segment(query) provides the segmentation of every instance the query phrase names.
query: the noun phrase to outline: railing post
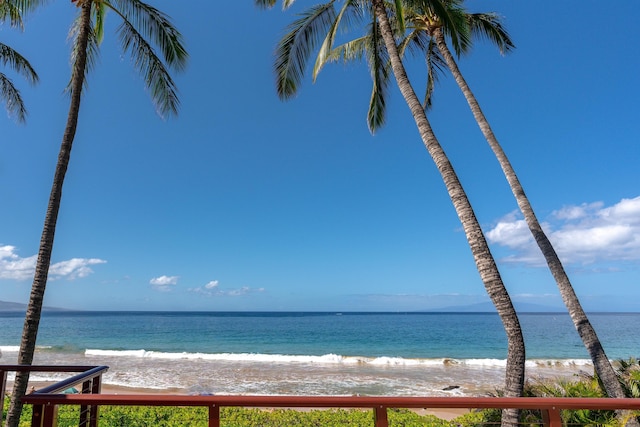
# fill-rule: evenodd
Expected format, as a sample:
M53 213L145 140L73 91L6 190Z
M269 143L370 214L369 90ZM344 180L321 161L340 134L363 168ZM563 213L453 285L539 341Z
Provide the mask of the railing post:
M220 427L220 409L219 405L213 404L212 405L208 407L209 411L209 422L208 426L211 427Z
M99 405L92 405L90 408L90 412L89 427L98 427L99 409ZM94 377L91 383L91 394L100 394L101 390L102 374L98 375L100 376Z
M36 405L34 404L32 408L32 419L31 426L34 427L42 427L43 425L43 415L44 405Z
M57 405L47 405L43 404L41 405L33 405L32 420L31 427L57 427Z
M44 408L43 419L43 427L57 427L57 423L58 405L46 405L42 408Z
M89 427L89 422L90 416L89 414L91 406L89 405L80 405L80 412L79 427ZM91 393L91 380L83 381L81 392L83 394Z
M375 421L375 427L388 427L388 423L387 408L384 406L379 406L375 407L375 415L374 413Z
M98 417L99 405L80 405L80 414L79 427L97 427L98 423ZM102 374L82 383L82 394L99 394L101 390L101 380Z
M562 420L560 415L560 411L557 408L554 407L550 408L541 410L543 425L546 427L562 427Z

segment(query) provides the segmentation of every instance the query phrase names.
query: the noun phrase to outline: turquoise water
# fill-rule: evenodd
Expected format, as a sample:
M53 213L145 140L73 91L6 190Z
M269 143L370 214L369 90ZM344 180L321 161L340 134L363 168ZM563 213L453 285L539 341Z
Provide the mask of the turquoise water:
M95 312L45 313L41 322L35 363L105 364L112 367L104 382L122 386L161 388L178 388L188 392L275 394L375 394L398 395L426 394L447 395L441 389L451 385L461 386L452 393L473 394L501 384L506 354L506 339L498 316L491 313L300 313ZM531 314L520 315L527 348L528 371L531 377L572 375L580 370L590 371L588 356L567 314ZM589 315L610 359L636 357L640 348L640 337L636 330L640 314L598 314ZM0 318L0 348L3 354L0 363L14 363L24 318L22 314L1 313Z

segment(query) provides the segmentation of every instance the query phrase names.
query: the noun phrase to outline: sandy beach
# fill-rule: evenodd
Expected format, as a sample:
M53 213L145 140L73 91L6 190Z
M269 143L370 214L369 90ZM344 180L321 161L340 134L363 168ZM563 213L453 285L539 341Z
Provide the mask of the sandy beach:
M101 394L143 394L166 395L183 395L189 394L179 388L169 389L159 389L132 387L118 386L106 384L101 387ZM455 408L436 408L432 409L426 408L422 409L411 409L420 415L433 415L441 419L448 420L454 419L469 412L469 409ZM52 382L29 382L29 390L33 388L37 390L53 384ZM10 394L14 383L8 382L6 390L7 394ZM287 408L292 409L305 411L312 410L322 410L317 408ZM263 408L268 410L273 408Z

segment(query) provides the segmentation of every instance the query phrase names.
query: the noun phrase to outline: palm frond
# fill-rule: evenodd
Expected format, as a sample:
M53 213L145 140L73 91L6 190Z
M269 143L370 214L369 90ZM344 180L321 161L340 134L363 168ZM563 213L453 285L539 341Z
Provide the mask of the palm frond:
M435 13L443 24L442 29L443 33L448 36L450 40L455 52L459 56L465 53L471 48L472 42L470 29L467 20L467 13L459 0L445 0L443 8ZM430 0L434 3L441 5L440 1Z
M418 55L422 56L423 53L427 51L432 40L428 33L419 29L412 29L398 44L399 53L403 58L408 53L412 55Z
M104 38L104 25L106 14L106 6L104 2L98 2L92 4L92 11L94 15L94 22L95 20L94 31L93 29L98 44L101 44Z
M283 10L285 10L289 8L295 1L296 0L284 0L282 1L283 5Z
M177 114L179 105L179 101L177 93L177 88L164 64L154 51L153 48L128 20L124 20L118 28L118 33L122 46L124 52L130 51L134 65L143 77L146 86L149 91L153 102L159 115L164 118L166 114Z
M406 24L406 15L407 17L406 7L403 0L395 0L391 1L385 1L385 4L387 12L387 17L390 23L396 39L402 39L407 29ZM370 7L369 15L375 16L375 12L371 6Z
M332 49L336 34L341 22L341 19L349 2L347 0L330 26L318 52L312 72L312 81L315 82L318 74L326 62L327 57ZM331 1L332 4L335 1Z
M38 82L38 76L28 60L21 55L16 51L7 45L0 43L0 60L4 66L7 66L25 78L30 84L34 84Z
M266 9L273 7L277 1L278 0L255 0L255 5L261 8ZM285 10L291 6L295 1L296 0L283 0L282 3L282 9Z
M469 27L467 20L467 14L462 4L462 0L404 0L407 4L411 13L415 13L426 14L431 19L438 22L444 34L448 36L457 55L461 55L469 49L471 45L471 37Z
M303 13L301 17L287 27L288 31L278 44L276 50L275 67L277 92L280 98L287 99L295 95L304 75L307 61L322 34L326 34L336 18L336 14L332 2L314 6Z
M390 62L387 51L374 15L372 15L373 20L370 25L369 47L365 51L368 55L367 59L372 79L372 90L367 117L367 121L370 132L374 134L377 130L383 126L386 120L386 100L390 83Z
M4 101L6 109L10 117L14 117L20 123L24 123L26 120L26 116L27 112L22 99L20 93L9 78L2 73L0 73L0 99Z
M413 28L399 44L398 49L403 57L408 51L411 55L424 54L427 74L427 81L423 103L423 108L427 111L431 109L433 104L433 92L440 78L448 68L446 63L439 50L436 41L425 31L420 28Z
M394 15L396 19L396 25L393 25L393 28L397 29L400 34L404 33L406 29L405 18L405 13L404 2L401 0L394 0L395 4L395 13Z
M352 30L354 28L359 28L368 16L368 10L370 6L369 0L344 0L345 4L345 12L341 18L341 22L345 23L341 26L341 30L348 31Z
M23 23L21 15L19 9L9 1L0 0L0 22L5 22L3 21L9 20L11 26L20 28L20 30L23 30Z
M278 0L255 0L255 5L261 8L266 9L271 8L274 6L277 1Z
M427 70L427 82L423 104L423 108L427 111L431 109L433 105L433 94L435 86L438 82L440 77L448 68L446 62L442 57L438 49L434 40L430 39L428 48L426 50L426 56L425 58Z
M502 18L498 15L494 13L477 13L468 15L468 21L472 35L487 39L497 46L501 54L505 54L516 48L508 33L502 24Z
M32 12L38 8L43 6L47 4L50 0L4 0L2 1L10 4L18 9L22 15Z
M159 47L166 65L178 71L182 71L186 68L188 57L184 44L182 35L174 26L167 15L155 8L139 0L102 0L108 7L121 16L123 20L136 29L136 33L141 34L145 40Z
M312 72L312 78L314 82L322 68L328 60L328 57L331 53L337 32L344 22L344 27L348 28L353 24L354 16L358 18L362 16L362 10L358 0L346 0L330 27L319 50ZM334 4L334 0L330 1Z
M22 16L33 11L38 8L46 4L49 0L0 0L0 21L4 21L8 19L12 27L16 27L23 28Z
M86 65L84 69L83 84L83 88L88 88L88 81L87 77L92 70L94 69L97 63L99 55L99 43L93 29L90 29L87 45L86 58ZM76 64L79 56L79 43L78 36L80 31L81 21L80 13L70 27L69 37L72 41L71 62L72 74L65 91L71 94L71 84L77 72Z
M357 39L355 39L338 46L331 50L327 57L327 62L336 62L341 60L347 62L361 60L365 56L368 45L368 36L364 36Z

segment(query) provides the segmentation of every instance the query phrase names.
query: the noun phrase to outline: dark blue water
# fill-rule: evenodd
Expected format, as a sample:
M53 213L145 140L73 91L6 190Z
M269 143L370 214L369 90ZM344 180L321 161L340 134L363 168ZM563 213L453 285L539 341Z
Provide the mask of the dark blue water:
M461 391L470 394L485 386L501 384L506 356L506 339L499 317L492 313L399 313L167 312L57 312L44 314L40 327L36 363L106 364L112 367L106 383L137 387L172 388L212 392L278 394L385 394L390 395L433 394L451 382L467 384ZM528 371L533 375L571 374L581 369L590 370L588 355L567 314L520 314L527 349ZM589 315L610 360L640 355L640 337L636 329L640 314L610 314L597 313ZM14 363L24 318L22 314L0 313L0 348L4 354L0 363Z
M161 352L292 354L297 355L320 355L331 353L348 356L422 358L504 358L506 354L506 339L498 316L492 313L348 313L251 312L62 312L45 314L41 322L38 345L81 351L88 349L117 350L143 350ZM589 358L567 314L520 314L527 347L527 357L531 359L581 359ZM624 313L610 314L595 313L589 316L610 358L625 358L640 354L640 335L637 331L640 315ZM0 347L18 346L24 318L20 313L0 313Z

